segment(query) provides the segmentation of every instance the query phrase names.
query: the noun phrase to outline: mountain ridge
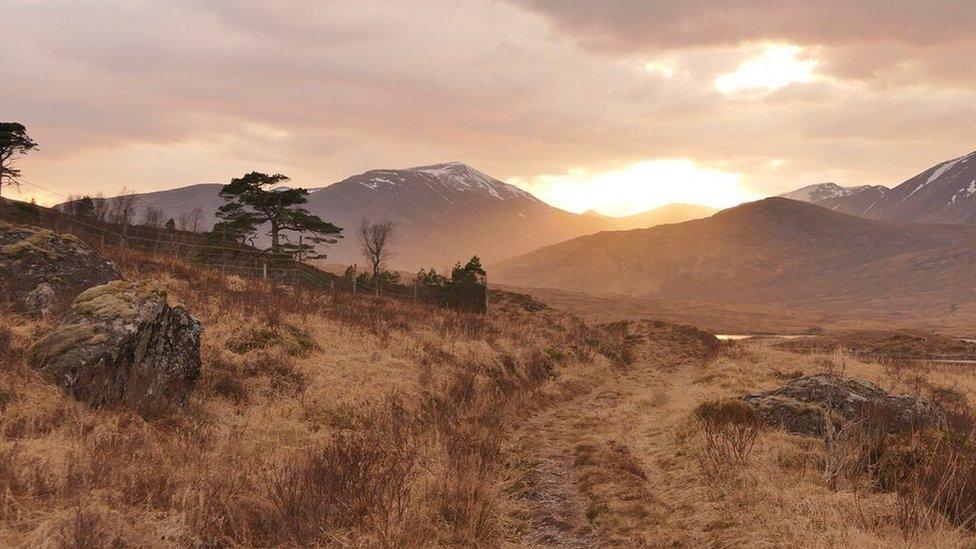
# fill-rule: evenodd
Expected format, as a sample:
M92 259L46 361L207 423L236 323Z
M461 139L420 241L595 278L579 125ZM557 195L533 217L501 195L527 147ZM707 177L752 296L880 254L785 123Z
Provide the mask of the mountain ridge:
M328 263L352 264L362 261L354 235L362 219L395 221L398 225L390 267L405 270L432 267L443 269L477 254L486 261L497 261L531 251L535 248L594 232L681 221L714 213L708 207L693 205L670 205L622 218L615 218L592 212L575 214L547 204L527 191L502 181L461 162L454 161L402 169L376 169L353 175L326 186L309 188L307 210L344 228L344 238L326 249ZM222 184L202 183L167 190L136 194L138 212L153 207L163 211L163 219L177 218L199 207L198 230L209 230L215 222L215 210L225 202L218 195ZM267 240L263 233L258 239L259 245Z
M883 298L893 291L903 295L933 292L949 296L976 289L976 283L968 273L976 230L963 226L891 224L836 212L814 205L776 196L724 210L708 218L646 229L601 232L553 245L492 265L496 281L519 286L640 296L664 296L677 299L706 299L729 303L800 302L807 303L864 298ZM932 288L905 286L906 281L917 281L932 269L940 283Z
M934 165L892 188L877 186L843 187L830 183L806 186L781 196L805 201L844 213L862 216L873 220L925 223L976 224L976 151Z

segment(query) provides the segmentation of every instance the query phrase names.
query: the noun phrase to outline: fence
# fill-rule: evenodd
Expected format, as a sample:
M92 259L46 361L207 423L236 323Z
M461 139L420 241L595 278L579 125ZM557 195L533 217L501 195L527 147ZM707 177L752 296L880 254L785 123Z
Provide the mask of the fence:
M487 279L483 276L476 285L449 286L391 283L376 285L338 276L304 263L290 255L270 253L211 233L200 233L137 225L115 224L90 218L84 218L52 209L0 198L0 220L16 224L43 226L58 233L71 233L101 251L108 247L141 250L155 255L166 254L176 255L189 261L227 274L250 278L261 278L281 284L374 295L406 301L420 302L463 312L482 313L487 312Z

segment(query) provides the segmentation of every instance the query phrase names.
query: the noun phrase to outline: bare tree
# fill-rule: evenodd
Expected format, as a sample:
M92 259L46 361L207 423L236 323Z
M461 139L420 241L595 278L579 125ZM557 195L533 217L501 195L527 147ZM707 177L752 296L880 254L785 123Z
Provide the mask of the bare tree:
M195 207L191 210L181 212L178 216L178 226L181 231L198 232L200 224L203 218L203 210L199 207Z
M152 206L145 207L143 214L143 224L148 227L157 228L161 227L163 223L163 219L164 215L162 210Z
M372 268L372 276L375 284L379 284L379 276L386 261L392 256L391 245L396 227L395 223L389 220L373 223L364 218L361 223L359 232L360 240L360 247L363 254Z
M137 198L133 193L135 192L124 186L120 191L118 196L108 199L108 220L113 223L125 226L131 224L133 220Z
M189 218L189 223L190 231L195 232L199 232L199 226L203 218L203 211L201 207L195 207L190 211Z
M108 200L106 200L103 193L99 192L93 199L93 207L92 216L93 218L103 222L107 220L110 205Z

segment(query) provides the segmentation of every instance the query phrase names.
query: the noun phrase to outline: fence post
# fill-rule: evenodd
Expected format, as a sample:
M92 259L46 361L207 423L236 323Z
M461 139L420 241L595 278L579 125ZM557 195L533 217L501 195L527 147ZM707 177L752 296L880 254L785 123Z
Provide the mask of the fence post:
M267 262L265 259L262 264L262 271L263 279L266 281L268 277L267 274Z
M488 298L489 294L488 289L488 278L486 273L483 278L484 288L484 311L486 315L488 312Z
M418 279L414 278L413 283L413 298L414 302L417 302L418 296L418 285L417 280Z

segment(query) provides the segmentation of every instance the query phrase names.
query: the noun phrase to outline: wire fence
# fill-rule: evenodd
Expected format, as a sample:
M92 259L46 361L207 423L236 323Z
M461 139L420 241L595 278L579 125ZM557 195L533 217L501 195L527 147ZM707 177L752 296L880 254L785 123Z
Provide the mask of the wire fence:
M341 277L303 262L300 256L273 253L210 233L202 233L157 227L112 223L70 214L54 209L0 198L0 220L11 224L40 226L56 232L72 234L100 251L110 248L134 249L156 255L171 255L220 272L246 278L260 278L279 284L323 289L424 303L463 312L485 313L488 305L487 278L481 276L476 284L440 285L421 284L415 279L406 284L395 282L382 283L350 277Z

